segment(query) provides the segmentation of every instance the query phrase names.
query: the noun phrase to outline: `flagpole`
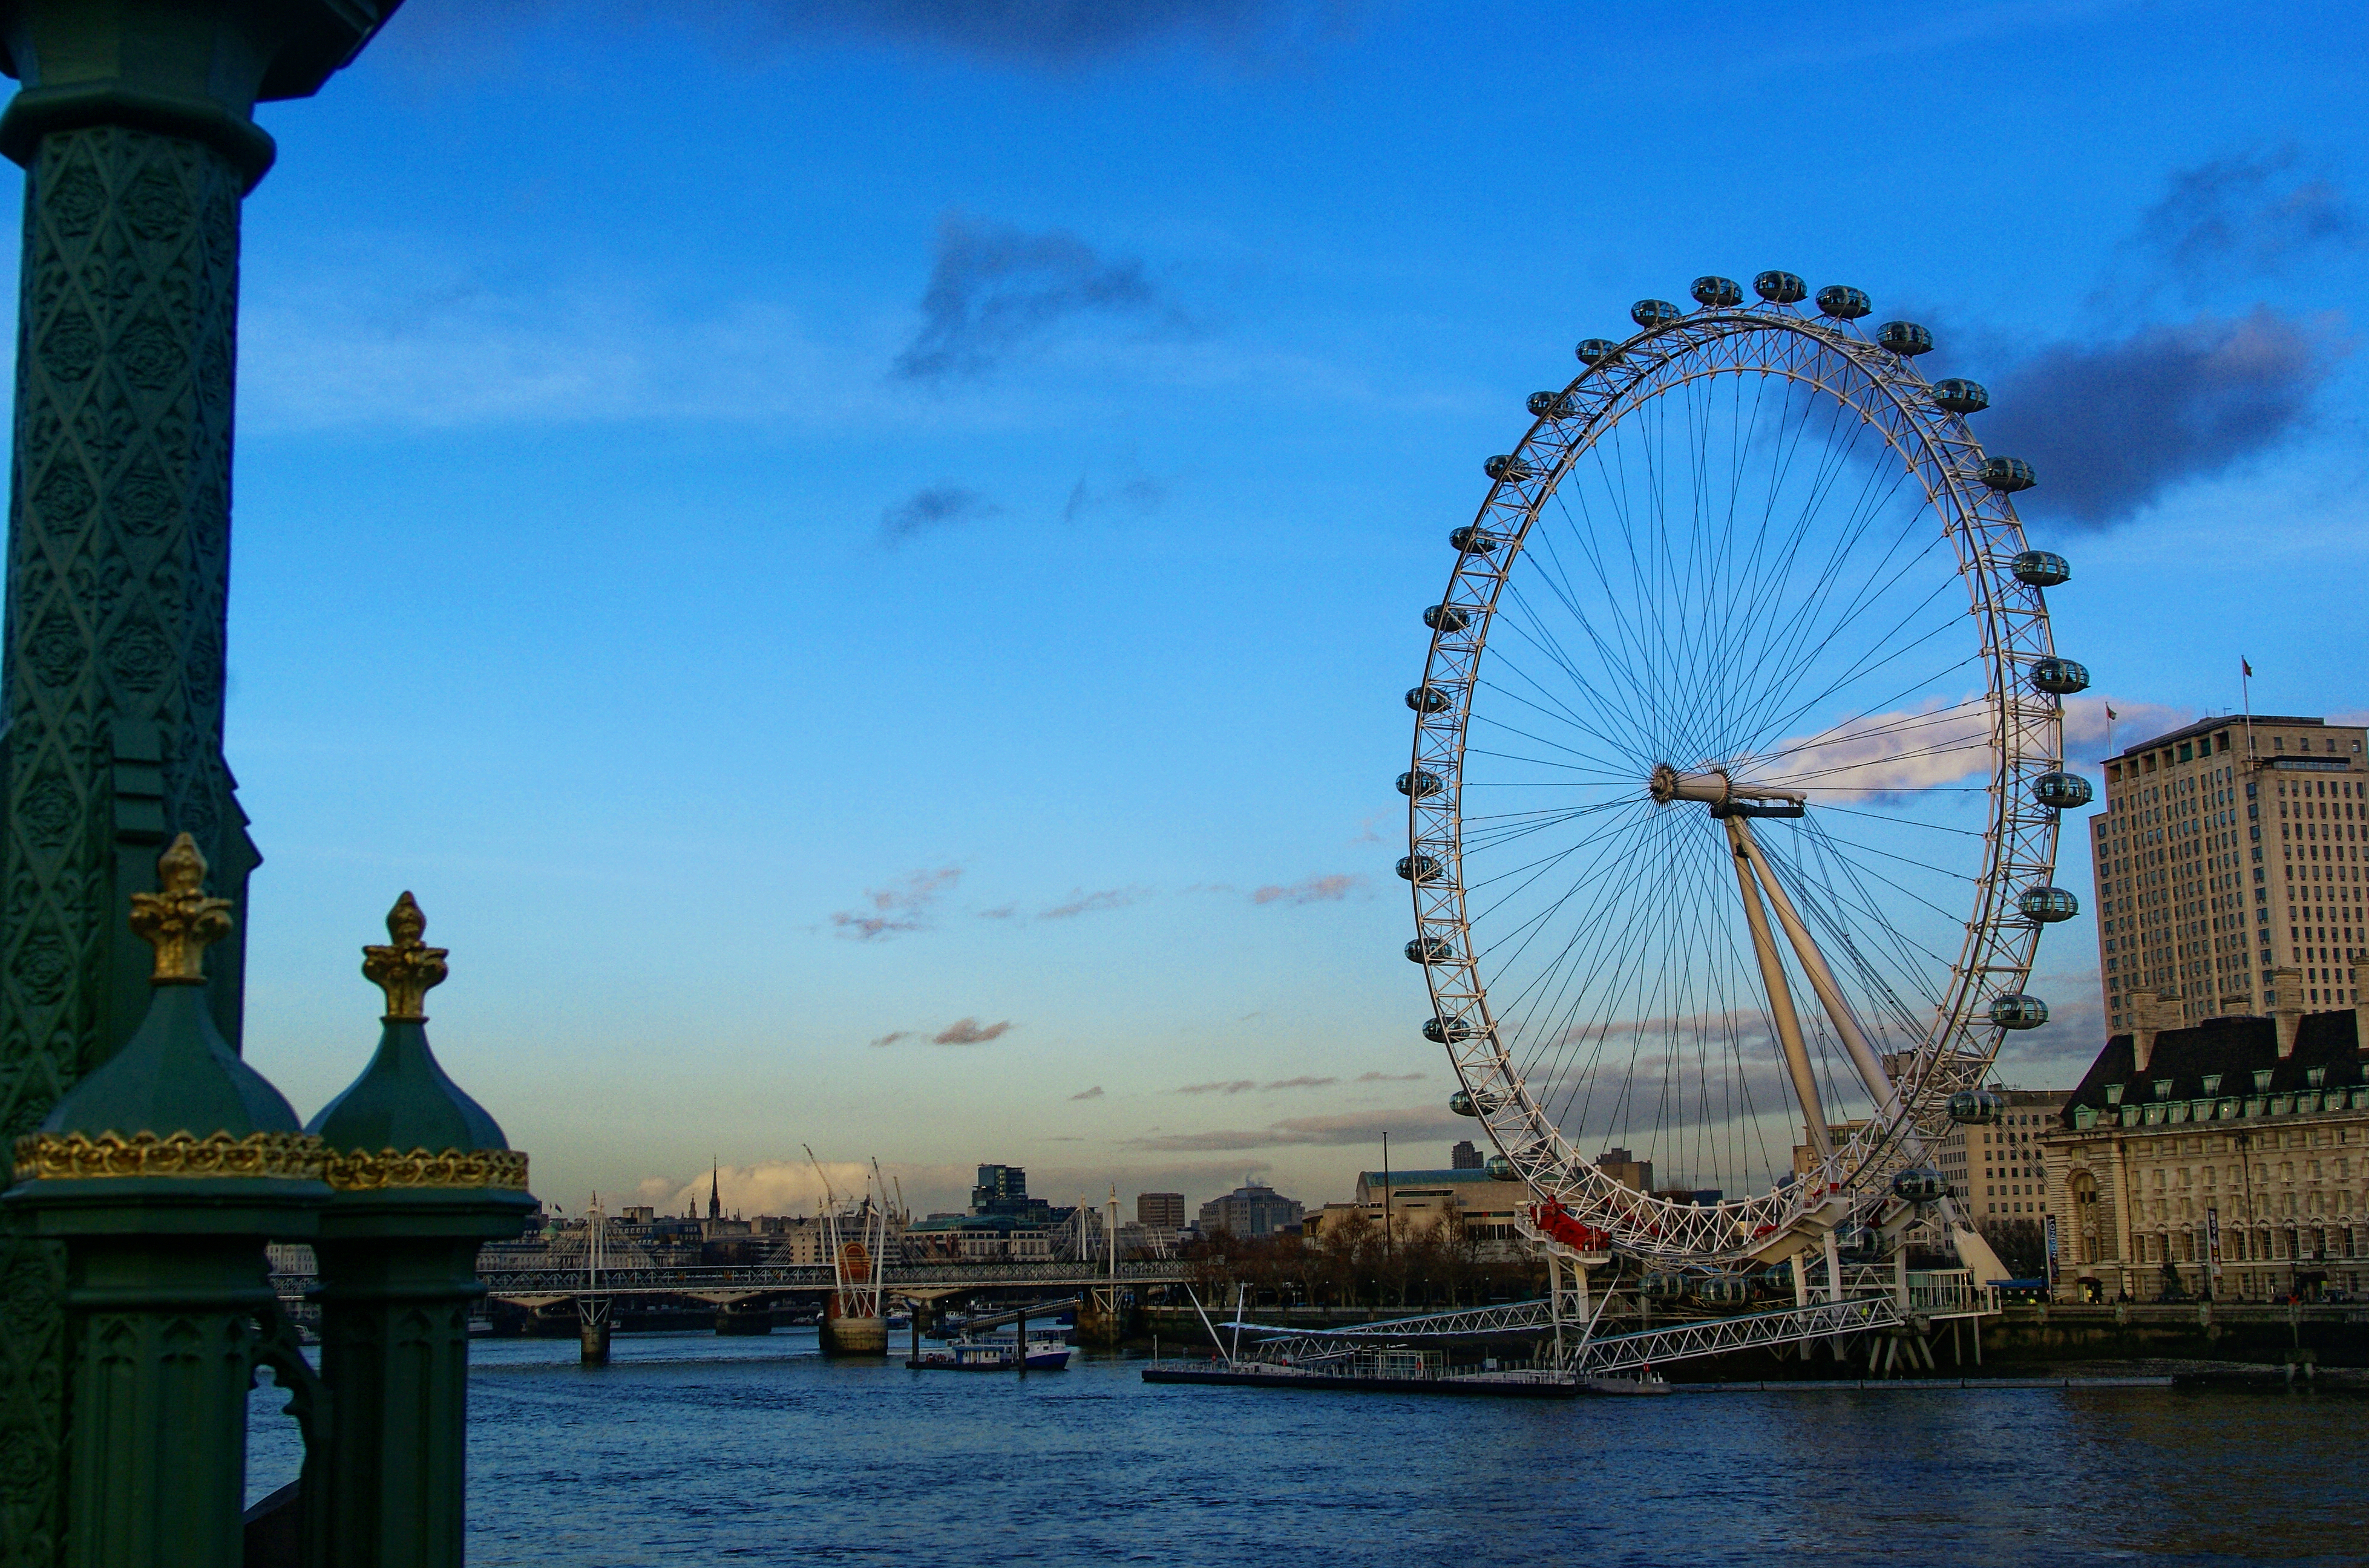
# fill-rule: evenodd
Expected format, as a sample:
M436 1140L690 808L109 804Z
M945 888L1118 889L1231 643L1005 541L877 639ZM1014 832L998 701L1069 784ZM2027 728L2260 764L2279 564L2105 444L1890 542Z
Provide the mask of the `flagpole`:
M2250 709L2250 662L2241 656L2241 698L2244 709L2248 763L2251 764L2254 754L2254 741L2251 730Z

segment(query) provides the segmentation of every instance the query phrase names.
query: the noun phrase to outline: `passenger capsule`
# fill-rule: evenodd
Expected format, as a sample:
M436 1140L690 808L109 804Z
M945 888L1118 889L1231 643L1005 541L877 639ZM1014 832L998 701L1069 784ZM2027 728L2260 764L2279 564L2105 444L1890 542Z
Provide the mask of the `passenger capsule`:
M1475 525L1463 525L1452 531L1448 538L1452 547L1459 551L1485 555L1490 555L1503 541L1497 536Z
M1703 1276L1695 1283L1693 1292L1695 1298L1708 1305L1720 1306L1740 1305L1745 1301L1749 1294L1749 1288L1745 1279L1738 1275L1719 1274Z
M1675 1272L1658 1271L1644 1275L1641 1283L1643 1292L1649 1297L1659 1299L1680 1299L1688 1294L1688 1283L1686 1276Z
M1451 700L1448 693L1436 687L1426 685L1409 690L1405 696L1406 705L1422 714L1432 715L1446 711L1451 704Z
M2009 457L1990 457L1984 461L1976 475L1983 484L1994 490L2005 493L2015 493L2032 487L2036 483L2036 474L2030 464L2020 459Z
M1906 1201L1921 1204L1933 1203L1948 1196L1949 1184L1940 1172L1928 1168L1917 1168L1898 1172L1893 1178L1891 1185L1894 1196Z
M1862 290L1844 285L1831 285L1818 291L1816 303L1822 315L1837 319L1852 320L1863 317L1871 312L1871 301Z
M1758 273L1754 280L1754 291L1764 301L1783 304L1796 303L1807 297L1808 292L1805 282L1798 276L1783 270L1768 270Z
M1582 361L1593 366L1618 360L1619 345L1615 341L1599 338L1591 338L1580 341L1575 348L1575 355Z
M1409 961L1425 965L1447 962L1454 957L1453 944L1446 938L1436 936L1421 936L1408 942L1403 948L1404 955Z
M1398 792L1414 798L1425 798L1440 793L1443 786L1439 776L1425 771L1419 770L1402 773L1395 780Z
M1461 1020L1439 1016L1435 1016L1425 1022L1421 1030L1424 1037L1435 1044L1454 1044L1471 1037L1478 1032L1475 1026Z
M2035 1028L2048 1023L2049 1012L2046 1003L2040 999L2020 993L2009 993L1994 998L1989 1006L1989 1016L1992 1023L2005 1029L2017 1030Z
M1958 378L1949 378L1934 383L1932 389L1934 402L1940 407L1954 414L1967 415L1988 408L1989 400L1986 389L1978 383Z
M1456 633L1466 629L1471 621L1469 612L1462 607L1446 603L1427 606L1422 616L1423 623L1429 628L1436 632Z
M2079 774L2054 772L2040 776L2033 784L2034 798L2042 805L2059 811L2076 808L2089 804L2092 797L2092 789L2087 779Z
M2069 889L2043 885L2025 888L2019 897L2018 907L2024 918L2035 923L2054 923L2076 918L2079 911L2077 898Z
M2070 695L2087 689L2089 683L2089 672L2080 663L2056 657L2049 657L2034 662L2029 678L2037 690L2054 695Z
M1567 393L1560 391L1541 391L1530 395L1526 403L1528 411L1536 418L1564 417L1574 411Z
M1648 299L1636 302L1630 310L1632 320L1641 327L1651 328L1669 324L1680 320L1682 314L1675 304L1665 301Z
M2010 563L2010 572L2018 580L2030 586L2045 588L2059 586L2070 579L2069 563L2061 555L2039 550L2027 550L2015 555Z
M1952 1122L1963 1126L1994 1125L2003 1121L2006 1106L2004 1096L1990 1091L1961 1091L1951 1095L1947 1103L1947 1109Z
M1695 280L1690 287L1690 295L1703 307L1728 307L1740 304L1743 297L1740 285L1733 280L1715 276L1704 276Z
M1879 1253L1882 1249L1882 1237L1880 1232L1871 1227L1845 1227L1836 1233L1838 1252L1864 1256Z
M1884 323L1876 335L1879 345L1903 357L1913 357L1930 351L1935 344L1928 329L1919 324L1903 321Z
M1414 882L1429 882L1440 875L1440 863L1433 857L1422 854L1412 854L1399 858L1396 866L1397 875L1402 878Z
M1469 1117L1477 1117L1481 1113L1472 1094L1467 1090L1460 1089L1452 1093L1448 1103L1452 1114Z
M1492 1180L1505 1182L1517 1181L1519 1177L1511 1161L1502 1154L1493 1154L1484 1162L1484 1173Z
M1507 483L1519 483L1532 477L1534 471L1530 464L1513 455L1502 454L1486 459L1483 465L1484 474L1493 480Z

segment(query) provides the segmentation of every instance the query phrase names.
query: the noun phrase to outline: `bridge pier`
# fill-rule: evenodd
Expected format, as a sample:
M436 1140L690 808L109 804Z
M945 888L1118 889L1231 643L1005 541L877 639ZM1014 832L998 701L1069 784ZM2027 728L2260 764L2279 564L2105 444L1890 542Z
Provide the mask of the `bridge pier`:
M579 1364L583 1366L606 1366L610 1360L612 1330L611 1303L604 1298L578 1298L579 1331Z

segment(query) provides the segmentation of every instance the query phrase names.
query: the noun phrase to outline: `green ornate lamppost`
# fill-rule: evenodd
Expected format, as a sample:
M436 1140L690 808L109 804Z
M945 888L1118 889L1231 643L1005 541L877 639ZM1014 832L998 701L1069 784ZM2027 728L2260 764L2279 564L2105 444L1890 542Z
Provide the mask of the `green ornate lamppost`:
M377 1051L360 1077L309 1124L325 1147L326 1181L334 1192L315 1242L322 1312L322 1375L336 1398L326 1485L330 1523L326 1562L339 1568L460 1568L463 1547L468 1312L484 1290L474 1267L482 1242L518 1235L537 1205L526 1192L527 1156L509 1150L500 1127L439 1066L425 1034L424 995L447 978L447 950L424 944L425 917L407 890L386 918L391 943L364 948L363 973L384 990L386 1006Z

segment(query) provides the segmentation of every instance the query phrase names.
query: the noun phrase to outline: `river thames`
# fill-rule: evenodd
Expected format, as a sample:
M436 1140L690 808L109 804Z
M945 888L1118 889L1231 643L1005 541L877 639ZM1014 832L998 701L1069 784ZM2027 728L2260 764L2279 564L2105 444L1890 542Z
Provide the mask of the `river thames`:
M1739 1561L1987 1564L2361 1562L2366 1552L2358 1482L2369 1400L2322 1391L2152 1390L1718 1393L1541 1402L1144 1385L1139 1358L1080 1356L1062 1373L950 1375L819 1358L809 1329L744 1340L698 1335L618 1336L611 1367L581 1368L571 1341L479 1341L473 1348L469 1559L477 1565L742 1562L1330 1565L1711 1564ZM257 1393L250 1495L293 1478L298 1447L274 1391Z

